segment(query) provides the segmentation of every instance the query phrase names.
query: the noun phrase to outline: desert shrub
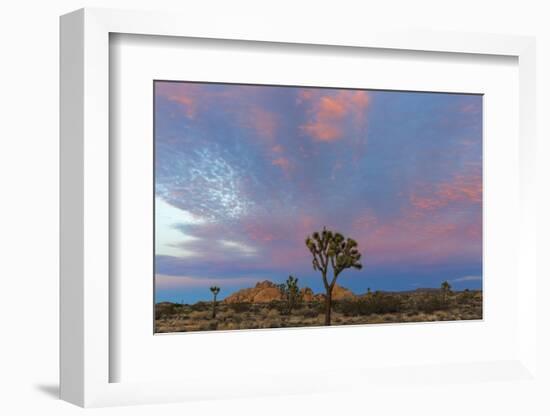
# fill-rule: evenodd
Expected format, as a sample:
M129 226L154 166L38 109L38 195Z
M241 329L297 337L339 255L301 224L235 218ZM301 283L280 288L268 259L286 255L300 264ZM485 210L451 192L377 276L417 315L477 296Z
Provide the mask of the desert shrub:
M447 310L449 307L449 303L444 300L443 297L438 294L432 295L427 295L418 300L417 305L418 310L427 313L432 313L436 311Z
M314 318L318 316L320 312L317 309L313 308L309 308L305 309L302 309L301 314L303 316L306 318Z
M191 310L194 311L210 311L212 307L210 303L208 302L206 302L200 301L192 305L190 305Z
M293 315L299 316L303 316L308 310L308 308L306 307L302 307L293 311Z
M333 302L333 311L342 313L346 317L354 316L365 315L372 313L366 300L361 299L359 300L342 300Z
M237 314L238 315L235 315L231 316L231 322L233 322L237 324L241 323L243 321L243 317L242 316Z
M248 312L250 312L253 314L258 314L262 312L265 309L264 304L257 304L251 303Z
M402 303L399 297L394 295L385 294L378 292L373 295L363 298L355 300L343 300L335 302L333 307L335 311L340 312L346 316L361 316L373 314L377 314L396 313L402 311Z
M217 321L208 321L210 322L205 322L200 324L199 326L199 330L203 331L216 330L218 326L218 325Z
M390 295L384 294L378 292L371 297L367 298L367 303L372 311L371 313L381 314L390 313L396 313L401 311L402 307L401 301L399 297L394 295Z
M266 327L271 328L280 328L281 326L281 321L277 319L268 322Z
M270 310L276 310L281 314L283 314L286 309L286 307L285 302L281 301L273 300L267 305L267 309Z
M248 321L246 322L242 322L240 326L240 329L259 329L260 327L257 321Z
M172 316L180 312L182 309L181 305L173 303L163 302L164 303L159 303L155 305L155 319L167 319Z
M475 299L475 293L472 292L468 290L466 290L456 296L456 300L461 304L467 304L471 303L476 300Z
M211 315L210 311L194 311L189 314L189 318L192 320L198 320L209 319Z
M384 316L375 314L370 318L369 319L369 323L376 324L385 323Z
M435 314L438 320L452 319L452 315L451 317L447 312L443 311L439 310L441 311L437 311Z
M243 302L240 302L236 303L232 303L228 306L236 313L242 313L247 312L251 310L251 304L249 303Z
M275 309L269 309L269 310L266 315L267 318L270 319L279 318L280 314L279 310Z
M318 314L324 313L325 311L325 306L324 302L316 301L312 301L314 302L310 302L308 305L309 308L314 311Z

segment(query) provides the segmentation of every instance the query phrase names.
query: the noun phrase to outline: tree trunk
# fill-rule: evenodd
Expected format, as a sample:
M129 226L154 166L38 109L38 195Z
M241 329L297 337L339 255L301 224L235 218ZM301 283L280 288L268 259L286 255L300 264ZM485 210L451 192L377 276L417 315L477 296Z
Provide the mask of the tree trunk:
M212 319L215 319L216 317L216 296L214 296L214 298L212 310Z
M332 295L332 291L329 289L326 290L325 303L325 325L330 326L331 324L331 309Z

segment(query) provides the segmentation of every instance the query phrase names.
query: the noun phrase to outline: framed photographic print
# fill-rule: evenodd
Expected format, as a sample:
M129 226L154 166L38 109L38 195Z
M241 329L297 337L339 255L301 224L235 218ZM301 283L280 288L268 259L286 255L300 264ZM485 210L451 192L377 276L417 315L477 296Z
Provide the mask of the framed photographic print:
M497 398L502 381L511 389L537 387L535 350L537 346L534 194L534 40L527 37L415 32L345 31L329 35L320 27L311 30L242 20L238 33L230 21L206 27L188 15L85 9L61 18L61 397L82 407L303 393L373 392L373 406L380 406L390 392L407 398L412 388L446 397L473 389Z
M154 82L155 115L155 333L222 330L482 319L482 94L440 93L263 85L226 84L159 80Z

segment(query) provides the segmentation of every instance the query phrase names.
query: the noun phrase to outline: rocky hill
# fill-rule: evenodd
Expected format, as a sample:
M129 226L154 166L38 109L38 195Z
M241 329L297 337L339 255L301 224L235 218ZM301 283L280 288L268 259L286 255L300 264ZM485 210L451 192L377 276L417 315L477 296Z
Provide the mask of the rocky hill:
M275 301L282 300L282 296L277 284L267 280L257 283L254 287L242 289L230 295L223 300L223 303L229 304L234 303L268 303ZM342 299L352 300L358 297L348 289L335 284L332 295L333 300L344 300ZM324 294L315 294L309 287L305 287L300 290L305 302L310 302L316 300L320 301L324 300Z
M223 300L224 303L268 303L272 301L281 300L282 298L281 293L276 284L266 280L266 281L259 282L252 288L242 289L230 295Z

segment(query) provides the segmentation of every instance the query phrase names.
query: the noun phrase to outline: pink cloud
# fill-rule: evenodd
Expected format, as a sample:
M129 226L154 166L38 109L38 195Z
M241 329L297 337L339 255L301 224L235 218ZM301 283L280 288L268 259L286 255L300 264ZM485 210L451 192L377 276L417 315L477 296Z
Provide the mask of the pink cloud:
M264 89L260 86L243 86L221 90L208 88L205 84L185 82L159 82L155 84L155 94L180 105L184 114L190 119L195 118L199 111L207 110L210 104L225 100L229 109L233 109L234 113L236 118L243 114L248 114L243 124L257 130L259 134L273 137L277 126L275 115L264 110L256 107L256 100L263 93ZM239 108L238 112L234 111Z
M360 109L365 108L368 106L369 102L369 98L366 92L364 91L355 91L351 96L351 100L354 104L356 109Z
M271 140L275 138L278 125L277 119L275 114L269 111L259 108L254 108L249 111L247 120L246 124L255 130L258 136L266 138Z
M305 234L310 233L313 228L314 228L315 220L313 216L309 215L304 215L300 218L299 222L300 232L302 235Z
M378 264L398 263L421 264L430 264L437 263L452 257L459 253L466 253L466 255L477 255L480 249L480 239L470 233L475 228L454 219L427 217L419 219L407 212L404 216L379 224L375 223L370 227L356 230L361 251L364 253L365 263Z
M163 82L155 84L155 91L157 95L165 98L180 105L184 114L189 118L193 119L197 112L197 95L199 92L197 85L185 83L161 83Z
M296 101L297 104L301 104L305 101L309 100L314 97L313 96L313 89L300 89L298 92L297 96Z
M290 162L287 158L283 157L280 157L272 161L272 165L278 166L279 167L286 173L288 173L289 172L291 167Z
M437 184L419 186L410 196L410 205L403 207L400 215L384 219L378 218L369 211L359 214L351 225L365 258L365 264L407 263L412 264L435 264L456 256L458 252L467 257L477 257L481 251L481 241L482 229L481 216L482 184L480 171L472 170L471 172L454 176L451 180ZM479 216L463 215L463 205L477 205L479 209Z
M244 228L247 235L252 241L259 242L269 242L274 240L277 238L275 233L267 227L261 224L257 223L245 223Z
M363 213L359 214L353 222L353 228L360 230L364 232L368 232L374 229L378 226L378 219L372 212L368 211Z
M333 119L337 120L343 118L346 113L346 105L340 97L341 96L332 97L324 96L320 98L318 105L318 110L317 117L327 120Z
M307 105L308 120L299 127L313 139L324 142L331 142L339 140L344 137L344 132L345 123L349 118L357 128L363 127L365 123L365 110L368 106L370 101L368 94L364 91L340 91L335 94L331 91L313 90L302 89L298 93L297 103Z
M305 245L296 243L291 245L280 247L272 252L270 260L280 268L288 270L297 269L311 265L311 254L307 252Z
M255 135L265 146L266 157L274 166L278 166L286 176L290 174L291 162L285 155L285 149L277 141L277 134L280 124L279 116L275 113L257 105L258 98L265 90L260 87L248 86L221 91L208 89L198 84L186 83L165 83L159 82L156 86L155 94L179 105L187 118L194 119L200 111L208 108L209 104L213 101L225 100L229 112L235 117L235 122L245 128L253 131Z
M290 160L286 155L285 149L277 140L277 132L280 126L280 122L276 113L267 110L259 107L255 107L248 110L245 117L240 117L240 122L243 127L253 130L259 140L265 147L265 157L270 161L272 165L279 167L284 174L288 176L290 174L292 165Z
M309 135L319 141L330 142L338 140L342 138L343 134L342 129L330 123L323 123L319 121L315 121L306 124L302 126L302 129Z
M192 97L182 95L178 95L176 96L172 96L166 97L169 99L183 106L184 107L184 111L187 117L191 119L195 117L196 111L196 104Z
M456 175L453 179L447 182L443 182L438 184L433 188L424 191L419 193L415 192L411 193L410 198L411 205L421 211L433 211L447 206L453 203L481 203L482 199L482 182L481 173L472 173Z

